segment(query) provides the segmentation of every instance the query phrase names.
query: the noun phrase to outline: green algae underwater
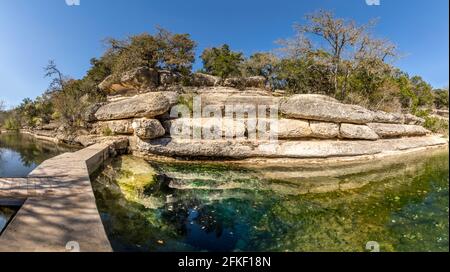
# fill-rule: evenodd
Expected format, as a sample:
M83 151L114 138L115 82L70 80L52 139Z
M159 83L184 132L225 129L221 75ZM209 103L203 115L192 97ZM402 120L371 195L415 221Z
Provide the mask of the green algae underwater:
M449 251L449 185L448 150L437 150L406 158L357 163L344 166L317 167L293 166L249 168L221 164L167 163L148 161L132 156L122 156L114 159L93 176L93 185L99 210L106 230L115 251L267 251L322 252L333 251L342 252L367 251L366 246L370 240L378 243L380 251Z

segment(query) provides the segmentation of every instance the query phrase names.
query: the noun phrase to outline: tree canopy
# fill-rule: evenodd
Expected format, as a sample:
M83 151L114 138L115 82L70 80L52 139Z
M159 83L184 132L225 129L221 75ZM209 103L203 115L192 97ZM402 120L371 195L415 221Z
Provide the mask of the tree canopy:
M205 49L201 55L201 57L203 64L203 71L210 74L224 78L239 76L241 76L241 72L240 67L244 59L243 54L239 52L235 52L231 51L229 45L225 44L220 47L216 47L210 48Z

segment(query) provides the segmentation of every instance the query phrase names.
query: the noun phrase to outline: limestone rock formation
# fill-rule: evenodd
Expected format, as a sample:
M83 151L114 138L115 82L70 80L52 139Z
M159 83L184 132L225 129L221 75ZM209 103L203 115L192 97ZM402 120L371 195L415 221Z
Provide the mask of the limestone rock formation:
M334 122L338 123L343 122L349 123L364 124L373 121L373 113L370 111L360 106L344 104L315 97L304 95L294 95L282 101L280 107L281 113L289 117L294 118L322 121Z
M394 124L380 123L369 123L368 126L376 133L383 138L397 137L408 136L419 136L427 134L431 132L421 126L415 125Z
M107 103L94 103L86 108L84 113L83 116L84 121L89 122L93 122L97 120L95 116L95 114L98 110L98 109L106 104Z
M247 126L244 120L234 120L226 118L181 118L177 119L164 121L164 127L170 134L172 138L189 139L193 137L204 139L219 139L229 137L244 138Z
M169 101L164 93L160 92L153 92L140 95L130 98L107 104L99 108L95 115L96 119L102 121L123 119L145 117L151 118L159 115L163 114L169 110L170 106Z
M346 139L356 139L371 140L375 140L379 139L379 136L369 127L365 125L359 125L342 123L340 127L340 137Z
M349 140L345 141L327 140L296 141L262 142L223 140L202 140L198 141L186 140L179 140L168 138L160 138L149 141L138 140L136 147L136 151L142 154L154 154L166 156L203 158L232 158L239 159L256 157L277 158L321 158L371 155L388 152L399 151L427 146L442 145L448 142L443 138L432 136L427 136L425 137L413 137L398 139L383 139L368 143L363 140Z
M132 126L133 120L134 119L125 119L121 120L103 121L95 123L93 131L97 134L103 134L108 131L110 133L114 135L121 134L133 134L134 130Z
M337 138L339 135L339 125L335 123L327 122L314 121L310 121L310 126L312 133L311 137L318 138L326 138L324 139Z
M374 112L373 113L373 122L383 123L387 123L400 124L404 122L404 118L405 119L403 115L398 113L389 113L381 111L376 111Z
M150 119L143 118L139 119L135 119L132 124L133 129L136 136L142 139L152 139L160 137L164 135L165 134L165 130L159 121L155 119Z
M229 78L224 80L218 77L201 73L195 73L188 77L168 70L157 70L146 67L140 67L116 76L108 76L98 87L108 94L107 102L95 104L88 108L84 115L86 126L85 130L72 134L49 125L41 127L36 133L43 137L56 138L63 142L87 145L108 139L108 135L122 135L133 151L146 155L157 155L179 157L236 158L242 159L256 157L279 158L320 158L369 155L440 144L447 142L437 137L426 136L431 133L421 126L425 120L411 114L389 113L381 111L374 111L355 105L344 104L329 96L316 94L299 94L290 96L284 91L272 92L266 89L265 77ZM188 116L177 116L174 105L183 104ZM194 110L200 108L200 112Z
M313 133L311 128L309 122L304 120L288 119L279 119L277 123L278 123L277 128L278 134L277 134L279 139L292 139L305 138L312 137Z

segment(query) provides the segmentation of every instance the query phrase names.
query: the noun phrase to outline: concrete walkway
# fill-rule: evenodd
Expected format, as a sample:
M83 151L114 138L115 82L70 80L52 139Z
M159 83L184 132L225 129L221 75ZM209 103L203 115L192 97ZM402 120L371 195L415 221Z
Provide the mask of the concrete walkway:
M108 252L112 250L97 209L94 195L89 176L109 157L110 149L108 144L97 144L76 152L63 154L48 160L41 164L24 179L0 179L0 199L8 199L5 201L13 201L10 199L24 199L23 205L0 237L0 252L56 252L73 251L92 252Z

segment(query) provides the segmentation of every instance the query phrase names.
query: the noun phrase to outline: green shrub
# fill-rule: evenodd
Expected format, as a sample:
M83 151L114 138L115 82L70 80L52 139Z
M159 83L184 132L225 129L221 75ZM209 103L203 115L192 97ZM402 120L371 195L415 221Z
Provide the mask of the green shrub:
M19 121L16 119L12 117L9 117L11 118L6 119L4 125L3 124L4 129L9 130L19 130L21 126Z
M102 135L105 136L113 136L114 134L112 130L107 126L106 126L102 128Z
M180 95L178 99L178 104L184 105L188 107L191 115L193 112L193 96L190 94L186 94L184 95Z
M431 116L426 116L425 118L425 122L424 127L435 133L440 133L446 135L448 135L449 126L447 120L438 118L439 117Z

